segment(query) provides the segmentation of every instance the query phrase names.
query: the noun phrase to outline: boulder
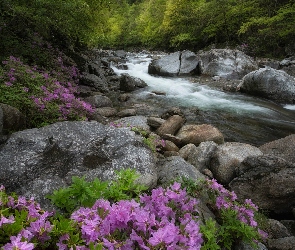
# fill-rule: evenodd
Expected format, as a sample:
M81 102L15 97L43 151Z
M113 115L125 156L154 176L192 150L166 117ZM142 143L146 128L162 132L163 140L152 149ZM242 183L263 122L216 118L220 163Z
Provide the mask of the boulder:
M263 155L261 156L254 156L245 158L240 167L238 173L238 177L234 178L229 184L230 188L234 191L241 200L247 199L251 199L259 208L280 214L283 213L291 213L292 209L295 205L295 164L288 162L281 158L271 155Z
M295 82L294 77L290 76L285 72L281 70L276 70L268 67L266 68L262 68L258 70L252 72L246 75L243 79L241 83L238 87L240 91L249 94L262 97L281 103L295 103Z
M135 116L137 112L136 109L132 109L133 108L129 109L124 109L118 112L117 115L119 117L124 117Z
M214 176L217 180L219 182L226 185L230 183L235 176L236 172L236 168L240 165L245 158L249 156L259 156L263 153L256 147L243 143L232 142L228 142L221 145L217 146L217 148L212 156L209 169L211 170Z
M171 151L178 152L179 150L179 148L172 142L168 140L165 141L165 146L163 147L163 151Z
M83 85L88 86L92 88L92 90L98 91L103 93L107 93L108 91L107 85L108 86L107 82L105 78L98 77L97 75L88 73L87 72L83 72L83 73L80 77L80 84Z
M187 51L182 51L180 57L180 63L179 76L186 76L200 74L199 64L200 60L200 58L193 52L186 50Z
M113 107L113 103L112 102L107 96L99 95L96 95L92 96L85 98L85 102L87 102L92 105L92 106L97 108L106 107Z
M187 50L185 51L179 52L179 51L162 57L158 59L153 60L150 64L148 68L148 73L150 74L154 74L162 76L186 76L198 74L200 73L199 64L199 57L193 52Z
M157 117L149 117L147 121L148 125L152 127L152 128L156 128L156 129L160 127L165 121L164 119Z
M240 241L234 246L233 250L268 250L268 248L263 244L259 242L258 242L257 246L254 247L248 243L247 243Z
M166 120L170 117L174 115L178 115L184 118L185 120L185 117L183 112L180 108L176 107L173 107L167 110L163 113L162 112L161 118Z
M165 160L160 160L157 165L158 171L158 184L165 185L166 185L172 182L170 181L176 181L178 177L179 178L183 177L193 179L191 180L205 179L205 176L198 171L195 167L188 163L182 158L179 156L172 156L170 157L163 159Z
M148 149L138 136L127 128L116 128L109 126L105 126L97 122L93 122L78 121L76 122L60 122L38 129L25 130L12 134L8 141L4 144L0 150L0 183L6 187L8 192L15 192L20 195L25 193L29 193L35 197L43 197L37 201L46 206L46 202L44 195L62 186L66 183L69 184L72 176L85 176L87 180L91 180L96 177L102 180L109 180L114 177L115 171L129 168L134 169L140 174L139 182L151 188L155 186L157 181L157 175L154 155L152 151Z
M252 71L258 69L258 66L252 58L248 56L244 53L238 50L222 49L212 49L209 51L202 51L199 55L201 62L201 70L202 74L214 77L215 76L219 76L223 78L232 79L240 79L247 74Z
M143 88L147 86L147 85L144 81L139 78L133 77L127 74L123 74L121 75L120 84L120 90L123 91L127 92L131 92L139 88Z
M280 222L276 220L272 219L268 219L266 222L266 226L265 230L268 235L268 238L271 239L277 239L292 236L288 229Z
M173 135L181 128L185 121L186 120L182 117L178 115L174 115L170 117L157 129L156 133L160 135L160 136L164 134L169 134Z
M176 135L177 137L181 139L183 145L185 145L191 143L196 145L197 146L202 142L209 141L213 141L218 144L222 144L224 142L224 138L222 134L218 129L211 125L207 124L204 124L200 125L186 125L181 128Z
M180 66L180 58L181 54L179 51L174 53L161 57L163 58L153 60L149 65L148 68L148 73L162 76L177 76L179 72Z
M267 242L268 250L294 250L295 242L295 236L289 236L291 237L286 237L278 239L269 239Z
M206 141L208 142L202 142L198 147L193 144L188 144L181 148L179 152L180 156L182 157L188 162L197 168L197 170L203 173L203 172L210 164L211 158L214 152L217 148L217 144L211 141Z
M0 134L6 134L24 129L26 124L25 117L18 109L9 105L0 103Z
M147 121L148 118L144 116L131 116L129 117L125 117L117 120L114 122L120 125L120 126L127 127L135 127L140 128L147 131L150 131L150 127L148 126Z
M265 154L272 154L285 159L287 161L292 162L290 163L295 163L295 134L292 134L288 136L287 137L270 142L263 145L258 148Z
M109 107L101 107L103 108L98 108L95 110L95 114L98 114L105 117L112 117L116 115L117 114L117 110L115 108Z

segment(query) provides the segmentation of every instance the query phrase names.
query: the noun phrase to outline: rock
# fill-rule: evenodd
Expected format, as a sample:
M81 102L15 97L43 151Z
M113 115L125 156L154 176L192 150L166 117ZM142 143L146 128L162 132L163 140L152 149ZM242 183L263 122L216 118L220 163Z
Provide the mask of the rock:
M292 237L288 237L277 239L270 239L267 241L267 245L269 250L294 250L295 242L295 236L290 236Z
M285 72L281 70L277 70L270 68L262 68L252 72L248 74L244 77L242 82L239 86L240 91L249 94L257 96L266 98L277 102L284 103L295 103L295 82L294 77L290 76Z
M295 192L295 164L288 162L281 158L271 155L263 155L261 156L254 156L245 158L241 165L241 169L239 172L239 176L232 180L229 185L231 189L236 193L240 200L251 199L259 208L280 214L283 213L291 213L294 206Z
M24 129L26 124L25 117L19 110L9 105L4 104L0 103L0 134L6 134Z
M136 109L124 109L122 110L117 113L118 118L119 117L124 117L135 116L137 112Z
M209 51L204 51L199 54L201 61L201 70L202 74L210 76L219 76L223 78L232 79L241 79L244 75L259 68L252 58L248 56L242 52L238 50L222 49L212 49Z
M131 96L129 95L131 94L125 93L123 94L121 94L118 98L119 101L121 102L125 102L129 100Z
M169 118L157 129L156 133L160 135L160 136L164 134L169 134L173 135L181 128L185 121L184 118L178 115L174 115Z
M172 141L173 143L179 147L182 146L183 143L182 142L180 138L170 134L164 134L160 136L163 138L163 139Z
M143 88L147 86L147 85L144 81L139 78L133 77L127 74L123 74L121 75L120 84L120 90L123 91L127 92L131 92L139 88Z
M291 236L290 232L289 231L283 224L276 220L272 219L268 219L266 223L267 223L266 228L265 230L268 235L268 238L271 239L277 239Z
M294 235L295 237L295 220L281 220L280 222L286 227L293 237Z
M179 156L179 153L176 151L164 151L163 155L166 157Z
M156 129L160 127L165 121L164 119L156 117L149 117L147 120L148 125L152 127L152 128L156 128Z
M95 113L105 117L112 117L116 115L117 114L117 110L115 108L109 107L103 107L101 108L97 108L95 111Z
M273 141L265 144L259 147L260 150L265 154L272 154L285 159L287 161L292 162L290 163L295 163L295 133L284 138Z
M172 142L168 140L165 141L165 146L163 148L164 151L173 151L178 152L179 150L179 148Z
M236 172L236 169L246 157L251 156L259 156L263 153L256 147L252 146L248 144L233 142L229 142L222 145L219 145L212 156L211 163L209 168L212 172L217 181L223 184L229 184L235 176Z
M93 90L102 92L103 93L107 93L108 91L106 79L98 77L97 75L88 73L84 71L80 78L80 83L81 85L85 85L91 87Z
M148 73L150 74L154 74L162 76L177 76L179 72L180 66L180 58L181 54L180 52L176 52L169 55L163 56L162 58L153 60L149 65L148 68Z
M204 179L205 179L205 176L198 171L197 171L195 167L188 163L183 159L179 156L172 156L170 157L163 159L165 160L160 160L157 165L158 173L158 184L162 184L166 185L170 183L172 181L182 177L189 178L193 180Z
M150 74L154 74L162 76L186 76L198 74L200 73L199 64L199 57L193 52L186 50L185 51L179 52L180 51L167 55L166 55L158 59L154 59L150 64L148 68L148 73Z
M259 242L257 245L257 247L253 247L249 244L244 242L240 242L234 246L233 250L268 250L268 248L263 244Z
M91 96L87 98L85 98L85 102L87 102L92 105L92 106L97 108L106 107L113 107L112 101L107 96L99 95L93 95L95 96Z
M12 134L8 141L4 144L0 150L0 183L4 185L8 192L15 192L20 195L25 192L37 197L43 196L46 192L37 187L42 186L42 182L46 185L46 189L51 191L59 187L56 182L69 184L72 176L86 176L86 180L92 180L96 177L102 180L110 180L115 176L115 171L129 168L134 169L140 174L139 182L151 188L154 187L157 181L157 175L154 155L130 129L119 129L93 122L78 121L80 122L60 122L38 129L25 130Z
M181 156L188 162L197 168L197 170L201 172L206 168L209 166L211 159L212 156L217 147L217 144L211 141L206 141L208 142L203 142L197 147L193 144L188 144L181 148L179 152L180 156Z
M115 121L118 125L119 124L124 127L134 127L142 129L146 131L150 132L150 128L147 123L147 117L143 116L129 116L131 117L126 117L119 119Z
M163 113L161 116L161 118L166 120L170 117L174 115L178 115L184 118L185 119L184 113L177 107L173 107Z
M218 144L222 144L224 142L224 138L221 132L216 128L211 125L205 124L201 124L203 125L186 125L181 128L176 135L179 139L180 138L184 146L185 145L191 143L196 145L197 146L202 142L209 141L213 141Z
M200 74L200 70L199 66L200 58L194 53L190 51L186 50L187 51L182 51L180 57L180 67L178 75L181 76L186 76Z

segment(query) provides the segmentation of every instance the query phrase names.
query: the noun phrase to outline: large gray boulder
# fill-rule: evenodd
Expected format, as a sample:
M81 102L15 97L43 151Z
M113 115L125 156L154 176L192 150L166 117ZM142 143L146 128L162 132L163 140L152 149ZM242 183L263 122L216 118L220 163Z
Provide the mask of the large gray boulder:
M201 62L201 73L205 75L212 76L218 76L229 79L240 79L247 74L252 71L258 69L258 65L252 58L248 56L244 53L238 50L222 49L213 49L209 51L204 51L199 54Z
M211 158L210 166L209 168L212 172L217 181L223 184L229 184L235 176L236 169L246 157L251 156L258 156L263 154L258 148L248 144L242 143L232 142L228 142L218 146Z
M252 72L246 75L243 79L242 83L238 87L240 91L249 94L262 97L281 103L295 103L295 82L294 77L290 76L285 72L281 70L276 70L268 67L266 68L262 68L258 70Z
M295 134L292 134L286 137L273 141L272 141L261 146L258 148L265 154L272 154L285 159L287 161L292 162L290 163L295 163Z
M237 171L238 177L234 178L229 184L230 188L234 191L241 200L248 199L252 199L252 201L262 209L277 213L291 213L292 209L295 205L295 164L288 162L281 158L273 155L264 155L258 156L248 157L243 161L239 171Z
M167 185L173 181L176 181L177 178L185 177L196 181L196 180L201 179L205 179L205 176L199 172L196 168L187 162L182 158L179 156L171 156L159 161L157 165L158 171L158 184L165 185Z
M127 92L131 92L139 88L143 88L147 86L147 85L144 81L139 78L133 77L127 74L122 74L120 80L120 90Z
M162 76L186 76L198 74L200 73L199 66L199 57L193 52L186 50L187 51L178 52L180 51L161 57L163 58L153 60L150 64L148 68L148 73L150 74L154 74Z
M44 195L51 192L53 190L70 183L72 176L86 176L86 180L91 180L96 177L102 180L109 180L113 178L116 170L131 168L136 170L141 176L139 182L151 188L155 186L157 181L157 173L155 167L155 159L152 151L147 148L135 134L128 129L120 129L109 126L105 126L97 122L60 122L38 129L34 129L26 130L12 134L8 141L4 144L0 151L0 183L4 185L8 191L14 191L19 194L29 194L40 198L39 202L46 203Z
M105 77L100 77L94 74L86 73L88 72L83 72L83 73L80 77L80 84L83 85L90 87L91 87L91 89L95 91L99 91L103 93L107 93L109 91L108 89L108 85L107 81Z

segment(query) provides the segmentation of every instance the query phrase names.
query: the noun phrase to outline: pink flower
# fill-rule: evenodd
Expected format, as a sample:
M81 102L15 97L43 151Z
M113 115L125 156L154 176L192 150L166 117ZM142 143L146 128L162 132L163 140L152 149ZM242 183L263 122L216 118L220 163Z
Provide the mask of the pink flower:
M33 243L29 243L26 241L21 241L22 238L19 234L16 238L16 236L12 236L10 237L11 243L7 243L7 244L3 246L3 250L10 250L14 249L23 250L32 250L34 249L34 245Z

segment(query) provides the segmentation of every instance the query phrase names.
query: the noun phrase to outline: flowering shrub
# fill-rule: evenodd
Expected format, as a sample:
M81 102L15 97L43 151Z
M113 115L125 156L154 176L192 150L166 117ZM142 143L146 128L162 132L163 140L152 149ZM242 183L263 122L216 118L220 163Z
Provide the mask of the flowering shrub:
M203 241L199 230L197 204L197 200L188 196L184 190L180 188L180 184L176 183L167 189L159 188L153 190L151 195L145 195L140 197L140 202L123 200L112 204L109 201L102 199L97 200L91 208L87 208L81 207L71 215L71 222L68 220L64 222L60 217L57 219L52 216L52 213L42 210L36 202L32 199L28 201L23 197L16 198L6 194L3 185L0 192L1 196L1 217L0 232L1 240L4 244L2 250L13 249L14 246L20 249L33 249L37 247L52 249L54 245L60 249L169 249L200 249Z
M148 194L140 195L138 201L133 200L121 200L114 202L102 198L97 200L90 207L81 207L71 213L69 218L43 210L32 198L28 200L21 196L7 195L3 186L0 187L0 250L21 249L59 249L63 250L72 249L94 250L113 249L129 250L133 249L160 250L169 249L173 250L182 249L209 249L231 249L233 243L240 240L254 244L256 240L260 240L266 236L264 232L259 230L255 217L256 207L250 200L246 200L244 204L239 204L234 193L227 190L214 180L208 180L202 183L204 190L210 198L208 204L215 213L218 227L213 219L209 219L203 224L199 224L203 219L199 217L198 206L198 200L190 195L199 196L202 188L194 182L185 181L181 184L177 182L166 188L159 187L153 190ZM182 185L188 186L188 191L180 186Z
M256 219L258 208L250 199L246 199L244 203L242 204L237 201L237 196L233 191L231 192L226 189L214 179L203 182L198 184L184 178L183 183L188 189L188 193L192 196L200 196L202 191L205 194L208 207L213 211L220 226L217 227L216 223L212 219L204 222L205 224L201 226L201 232L203 233L205 242L202 249L221 249L223 248L230 249L235 242L240 241L248 242L253 245L259 240L263 240L267 238L267 234L259 228Z
M93 110L91 106L78 98L74 96L78 92L74 83L78 76L78 70L74 67L67 67L63 65L61 57L57 59L59 65L61 69L60 72L53 71L49 72L38 70L37 66L31 67L25 64L18 58L11 56L7 61L3 61L3 68L0 77L0 88L1 94L0 99L0 103L4 103L18 108L26 117L27 127L38 127L59 121L68 120L85 120L89 114L93 112Z

